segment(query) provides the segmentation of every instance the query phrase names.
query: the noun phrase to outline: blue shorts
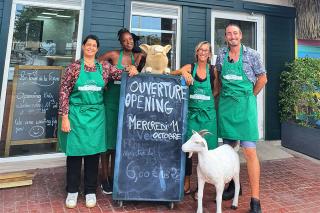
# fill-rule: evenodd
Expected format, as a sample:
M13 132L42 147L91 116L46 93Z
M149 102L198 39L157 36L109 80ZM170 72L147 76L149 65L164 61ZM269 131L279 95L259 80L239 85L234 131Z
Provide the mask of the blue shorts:
M240 146L244 148L256 148L256 141L240 141ZM238 141L237 140L223 139L223 143L226 144L230 144L228 145L234 146L236 142L237 143Z

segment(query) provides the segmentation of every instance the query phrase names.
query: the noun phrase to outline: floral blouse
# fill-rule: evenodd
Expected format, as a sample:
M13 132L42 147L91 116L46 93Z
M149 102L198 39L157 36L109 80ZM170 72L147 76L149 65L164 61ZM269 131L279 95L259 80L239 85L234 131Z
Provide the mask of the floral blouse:
M63 115L67 115L69 111L69 97L77 80L78 79L81 67L80 60L78 60L68 66L65 71L61 83L60 87L59 108L58 114L62 116ZM109 79L116 80L120 80L121 76L122 70L118 69L117 68L106 61L105 61L101 63L103 71L102 74L105 85L107 85ZM97 71L95 66L91 67L85 65L84 67L85 71L89 72L93 72Z

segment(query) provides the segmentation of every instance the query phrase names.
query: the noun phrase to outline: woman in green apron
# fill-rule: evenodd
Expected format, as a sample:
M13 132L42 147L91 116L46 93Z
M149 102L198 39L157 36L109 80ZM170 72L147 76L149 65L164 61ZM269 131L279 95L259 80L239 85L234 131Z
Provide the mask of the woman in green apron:
M67 184L66 189L68 193L66 201L66 207L71 208L76 207L78 194L80 183L82 160L84 158L84 192L86 200L86 206L90 208L96 205L96 194L97 181L99 158L99 154L106 151L105 136L105 109L103 99L104 88L109 78L119 79L122 71L117 69L107 62L100 64L94 59L99 47L99 41L97 37L93 35L88 35L82 43L83 58L74 62L66 68L61 84L59 106L59 124L58 135L60 148L67 155ZM132 70L129 75L133 75L136 71Z
M105 155L101 155L102 169L102 174L104 180L101 186L103 193L108 194L112 194L113 184L112 178L113 176L115 157L115 152L117 136L118 116L120 93L120 87L121 83L120 79L115 81L110 81L107 86L107 92L105 93L104 100L106 112L106 141L107 151ZM119 69L124 70L126 66L130 65L134 65L138 66L140 62L143 57L142 53L137 50L138 52L134 51L135 47L135 43L133 35L126 29L124 28L118 31L118 39L122 47L121 50L110 51L105 53L99 57L99 61L108 61ZM109 169L110 161L111 159L111 165Z
M212 49L210 43L206 41L203 41L198 44L195 49L195 57L196 63L183 66L180 70L172 71L171 74L177 75L182 74L186 80L189 87L188 119L186 141L192 136L192 130L198 131L206 129L212 134L207 134L205 137L208 144L208 150L218 147L217 134L217 126L215 105L214 96L217 92L214 93L217 87L217 79L215 75L213 66L209 64L212 53ZM184 188L185 194L190 194L190 176L192 173L192 159L187 157L186 162L185 181Z

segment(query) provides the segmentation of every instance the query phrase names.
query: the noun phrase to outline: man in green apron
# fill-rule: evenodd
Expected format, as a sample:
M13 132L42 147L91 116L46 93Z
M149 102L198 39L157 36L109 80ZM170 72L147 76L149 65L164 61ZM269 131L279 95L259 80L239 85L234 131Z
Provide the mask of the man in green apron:
M105 155L101 155L102 168L103 178L104 180L101 186L103 194L112 194L113 184L112 178L113 176L115 157L115 152L117 137L118 116L119 110L119 103L120 95L121 81L110 81L107 86L107 91L104 96L104 100L106 111L106 137L107 151ZM137 52L133 52L135 46L135 42L131 33L126 29L124 28L118 31L118 39L122 47L121 50L110 51L105 53L101 56L99 58L100 61L108 61L119 69L124 70L126 66L130 65L134 65L139 66L140 61L143 57L142 53ZM110 157L111 158L111 162L110 173L109 170Z
M228 47L221 50L217 58L216 65L221 81L221 88L218 109L218 133L219 137L223 138L224 143L234 145L239 140L246 160L251 191L250 213L257 213L261 212L259 196L260 166L256 151L256 142L259 138L257 116L257 106L256 97L267 82L266 72L263 66L259 55L256 51L241 44L242 34L239 26L233 23L229 23L226 28L225 37ZM225 200L233 198L234 190L234 183L230 182L228 189L224 193L223 197Z

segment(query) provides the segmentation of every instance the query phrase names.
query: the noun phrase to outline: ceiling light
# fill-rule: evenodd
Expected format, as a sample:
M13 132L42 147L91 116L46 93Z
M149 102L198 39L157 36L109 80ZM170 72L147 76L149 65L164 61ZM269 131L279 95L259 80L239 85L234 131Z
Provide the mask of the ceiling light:
M55 13L52 13L46 12L42 12L42 14L47 15L54 15L55 16L59 14Z
M41 18L51 19L53 17L43 16L38 15L38 16L36 17Z
M72 16L60 15L56 15L57 17L70 18Z
M46 8L46 10L57 11L65 11L62 9L56 9Z

